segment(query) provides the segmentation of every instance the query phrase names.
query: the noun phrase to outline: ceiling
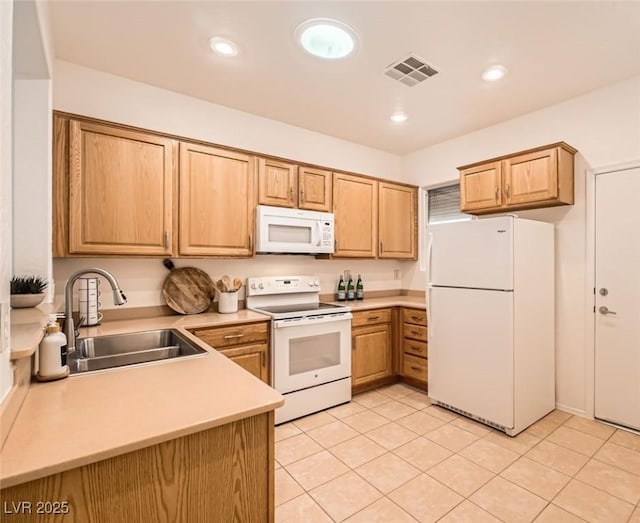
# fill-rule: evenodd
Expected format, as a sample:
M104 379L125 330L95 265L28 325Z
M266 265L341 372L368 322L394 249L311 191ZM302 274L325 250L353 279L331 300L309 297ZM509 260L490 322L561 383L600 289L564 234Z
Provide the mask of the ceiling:
M56 57L61 59L393 153L404 154L561 101L640 73L640 2L415 2L297 2L81 1L51 1L52 32ZM313 17L334 18L354 28L359 40L357 53L340 61L324 61L305 53L294 41L294 30L302 22ZM437 68L440 74L410 88L383 75L387 66L412 52ZM228 36L241 46L241 54L233 59L212 54L207 42L212 35ZM493 62L506 66L510 73L500 82L485 83L479 75ZM388 117L398 108L410 116L404 124L393 124Z

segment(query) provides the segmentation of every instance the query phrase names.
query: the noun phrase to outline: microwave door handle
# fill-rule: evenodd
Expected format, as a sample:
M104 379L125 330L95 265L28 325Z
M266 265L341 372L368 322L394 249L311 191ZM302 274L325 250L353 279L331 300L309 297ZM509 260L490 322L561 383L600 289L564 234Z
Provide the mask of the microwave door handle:
M317 220L316 222L317 228L317 232L318 238L316 244L319 248L321 246L322 240L322 224L320 220Z

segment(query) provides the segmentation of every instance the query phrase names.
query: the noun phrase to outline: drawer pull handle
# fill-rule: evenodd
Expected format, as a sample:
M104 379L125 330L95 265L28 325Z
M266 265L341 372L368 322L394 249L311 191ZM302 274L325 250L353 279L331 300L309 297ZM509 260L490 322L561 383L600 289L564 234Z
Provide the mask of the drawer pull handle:
M415 321L424 321L424 318L423 317L415 316L411 316L411 318Z
M412 346L409 346L410 349L417 352L419 352L422 350L418 347Z
M240 338L244 336L245 334L243 333L239 333L241 334L234 334L226 335L225 334L224 339L231 339Z
M411 333L415 335L420 335L420 332L418 331L412 330Z
M417 372L421 372L423 370L419 367L413 366L411 366L411 370L413 370Z
M369 321L371 321L376 320L380 318L380 316L370 316L366 319Z

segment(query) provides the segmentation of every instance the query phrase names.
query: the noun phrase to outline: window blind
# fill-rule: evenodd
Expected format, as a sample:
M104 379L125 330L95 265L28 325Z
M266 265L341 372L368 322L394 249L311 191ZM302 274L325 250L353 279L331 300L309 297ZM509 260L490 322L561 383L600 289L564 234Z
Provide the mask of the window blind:
M460 212L460 187L458 183L453 185L446 186L428 190L428 224L433 224L456 221L470 220L472 216Z

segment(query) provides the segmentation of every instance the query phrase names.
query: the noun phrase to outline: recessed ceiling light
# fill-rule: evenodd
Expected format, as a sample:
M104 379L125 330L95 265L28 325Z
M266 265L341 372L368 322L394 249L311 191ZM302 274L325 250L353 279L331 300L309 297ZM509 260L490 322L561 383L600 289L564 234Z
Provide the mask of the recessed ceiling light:
M408 117L405 113L400 111L395 111L390 117L391 121L395 122L396 123L401 123L405 122L408 118Z
M346 25L338 21L329 19L319 19L308 20L299 25L295 32L296 39L306 51L315 56L326 59L338 59L343 58L349 55L354 51L356 43L356 39L354 31Z
M212 37L209 41L211 49L219 55L232 57L239 55L239 46L234 42L226 38L220 37Z
M493 65L486 69L482 74L483 80L488 81L496 81L501 79L507 74L507 70L504 66L500 65Z

